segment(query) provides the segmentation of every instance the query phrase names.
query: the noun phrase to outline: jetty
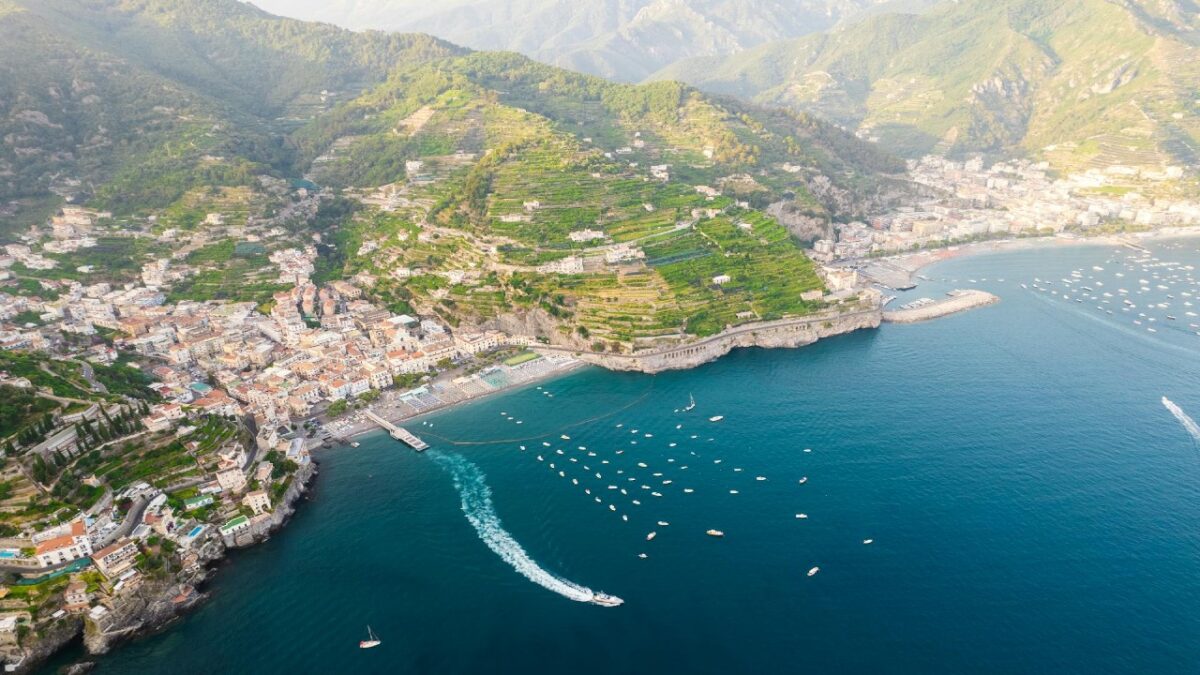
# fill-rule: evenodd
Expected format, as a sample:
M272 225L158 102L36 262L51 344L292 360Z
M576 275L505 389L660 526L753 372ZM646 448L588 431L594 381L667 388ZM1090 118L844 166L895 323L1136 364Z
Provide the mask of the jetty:
M415 435L403 428L395 425L370 411L365 411L365 416L370 419L388 432L391 437L406 444L415 450L420 452L428 448L428 444Z
M909 303L895 310L883 312L882 321L894 323L912 323L930 320L999 302L999 297L981 290L969 289L949 291L946 298L939 300L924 298Z

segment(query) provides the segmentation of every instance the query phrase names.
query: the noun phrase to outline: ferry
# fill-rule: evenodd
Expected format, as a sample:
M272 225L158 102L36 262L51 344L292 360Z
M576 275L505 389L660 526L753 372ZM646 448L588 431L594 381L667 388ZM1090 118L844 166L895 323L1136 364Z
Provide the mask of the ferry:
M719 538L724 537L724 533L722 531L714 529L710 529L705 532L709 536Z
M720 415L716 415L709 418L710 423L711 422L719 422L723 420L724 416Z
M360 649L367 649L376 647L381 644L381 640L373 632L368 624L368 639L360 641L359 645Z
M807 573L807 577L811 577L815 575L819 572L819 567L812 567Z
M590 603L605 607L616 607L622 605L624 601L621 598L601 592L596 592L590 600Z

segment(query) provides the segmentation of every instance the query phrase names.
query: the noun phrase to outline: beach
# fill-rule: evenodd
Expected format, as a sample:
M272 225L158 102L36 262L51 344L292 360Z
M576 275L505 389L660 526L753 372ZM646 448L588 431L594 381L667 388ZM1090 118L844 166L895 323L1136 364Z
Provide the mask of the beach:
M385 390L380 398L365 409L390 422L398 424L495 394L506 392L556 378L586 366L584 362L567 355L544 356L514 366L498 365L470 376L452 377L448 375L431 381L417 388L403 391ZM335 438L348 440L380 429L376 423L366 418L362 411L354 411L325 425L325 429ZM323 439L312 439L312 445L321 445Z

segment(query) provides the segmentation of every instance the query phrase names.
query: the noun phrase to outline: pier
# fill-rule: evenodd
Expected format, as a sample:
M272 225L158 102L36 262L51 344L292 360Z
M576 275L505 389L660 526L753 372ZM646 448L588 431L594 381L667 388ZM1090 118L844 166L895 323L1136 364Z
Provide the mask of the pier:
M391 437L406 444L415 450L420 452L428 448L428 444L415 435L403 428L395 425L370 411L365 411L365 416L373 421L388 432Z

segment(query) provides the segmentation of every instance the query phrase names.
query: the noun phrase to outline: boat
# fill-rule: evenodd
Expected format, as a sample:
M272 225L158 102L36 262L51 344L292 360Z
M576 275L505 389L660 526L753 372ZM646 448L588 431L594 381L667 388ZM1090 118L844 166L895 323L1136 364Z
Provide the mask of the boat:
M653 532L648 533L645 540L649 541L653 540L656 536L656 532L651 531Z
M711 422L717 422L721 421L725 418L724 417L720 415L716 415L709 418L710 423Z
M381 644L381 640L373 632L373 631L368 624L368 639L360 641L359 645L360 649L367 649L376 647Z
M692 394L689 394L689 404L682 409L683 412L688 412L692 410L696 407L696 403Z
M868 545L873 543L873 539L864 539L862 543L865 545Z
M356 448L360 446L360 443L357 441L353 441L349 444L352 448Z
M622 605L624 601L621 598L601 592L593 593L593 596L590 603L605 607L616 607Z
M648 557L647 554L644 553L640 553L639 555L638 553L638 557L642 559L646 559Z
M807 577L811 577L815 575L819 572L819 567L812 567L807 573Z
M710 529L706 531L706 535L713 537L720 538L724 536L724 534L722 531L714 529Z
M808 480L807 476L800 478L798 481L799 484L805 484Z

